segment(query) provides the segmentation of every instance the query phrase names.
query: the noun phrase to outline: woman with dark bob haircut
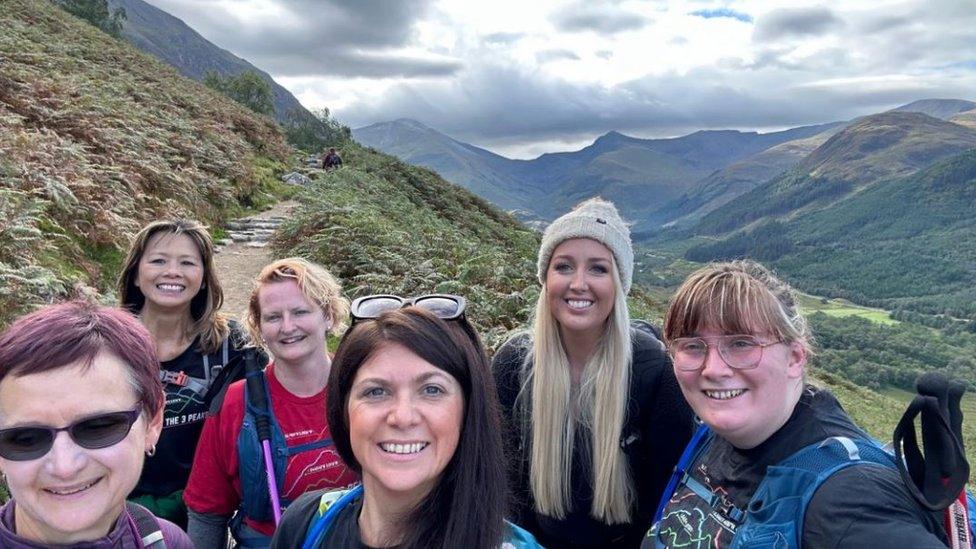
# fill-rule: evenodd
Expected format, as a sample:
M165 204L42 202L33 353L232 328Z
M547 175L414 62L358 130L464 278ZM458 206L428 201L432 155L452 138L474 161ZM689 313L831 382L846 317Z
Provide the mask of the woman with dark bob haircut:
M355 322L339 343L328 385L328 419L339 454L350 467L362 475L363 485L352 490L308 493L288 508L271 547L375 547L488 549L507 543L515 547L538 547L531 535L504 520L506 492L498 408L487 358L477 334L463 317L463 299L456 297L459 308L449 321L417 305L364 317L354 301L352 313Z
M0 468L6 480L11 498L0 510L0 547L19 549L58 546L83 546L90 549L115 548L141 548L161 538L169 548L192 548L189 538L174 524L154 517L148 510L124 500L139 478L145 455L152 455L161 430L164 400L153 343L146 329L129 313L80 301L50 306L15 320L0 336Z
M214 247L207 229L197 221L178 219L154 221L142 228L131 244L117 284L120 305L136 315L150 333L161 362L159 369L166 394L163 431L155 456L147 460L141 478L132 496L136 502L185 528L188 514L182 500L205 416L218 408L227 387L234 381L243 377L242 348L245 337L237 325L220 313L224 295L213 264Z

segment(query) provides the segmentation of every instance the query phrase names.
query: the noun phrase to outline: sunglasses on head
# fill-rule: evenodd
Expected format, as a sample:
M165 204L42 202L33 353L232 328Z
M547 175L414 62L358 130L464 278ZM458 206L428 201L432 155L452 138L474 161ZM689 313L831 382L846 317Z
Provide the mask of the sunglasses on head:
M26 461L40 458L49 452L58 433L62 431L67 431L72 440L80 447L92 450L104 448L114 445L125 439L141 412L141 408L137 403L137 408L132 410L104 413L82 418L65 427L33 426L14 427L0 430L0 457L12 461Z
M432 294L409 298L403 298L399 296L387 294L377 294L357 298L352 303L350 313L354 323L359 320L376 319L383 313L410 306L414 306L423 309L444 320L455 320L463 316L466 305L465 299L461 296L446 294Z

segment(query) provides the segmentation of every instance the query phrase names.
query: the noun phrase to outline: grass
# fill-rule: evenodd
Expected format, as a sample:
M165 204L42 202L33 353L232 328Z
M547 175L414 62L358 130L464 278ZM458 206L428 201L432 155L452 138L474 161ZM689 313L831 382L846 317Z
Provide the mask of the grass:
M111 290L122 254L133 234L147 221L164 217L193 217L213 226L238 213L266 206L275 200L277 179L292 153L275 123L182 76L173 69L60 10L53 3L28 0L6 0L0 18L0 150L0 327L35 306L77 294Z
M882 309L860 306L843 299L828 299L806 294L800 292L799 297L801 311L806 315L821 312L832 317L856 317L863 318L877 324L886 325L898 325L899 321L892 319L889 313Z
M915 396L913 392L891 388L878 392L872 391L856 385L838 376L823 372L814 372L811 377L815 384L829 388L836 396L853 420L875 438L883 443L890 443L895 426L902 416L908 404ZM970 392L965 395L962 402L963 413L967 420L963 422L963 443L966 449L967 460L971 465L969 486L976 486L976 395Z

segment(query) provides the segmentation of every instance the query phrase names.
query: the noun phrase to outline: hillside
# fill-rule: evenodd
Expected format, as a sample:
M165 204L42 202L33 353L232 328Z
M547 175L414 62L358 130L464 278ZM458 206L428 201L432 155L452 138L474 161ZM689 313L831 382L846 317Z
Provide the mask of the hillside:
M665 205L654 215L653 219L659 220L667 226L687 226L693 224L705 215L778 175L794 167L808 155L843 128L842 123L832 125L826 130L813 136L789 141L776 145L716 171L700 181L695 186L680 197Z
M230 213L266 200L263 189L275 185L274 170L288 159L289 150L278 128L271 122L187 79L156 60L108 36L44 1L6 0L0 18L0 128L0 325L31 306L69 293L77 282L105 291L113 285L121 255L132 234L146 221L163 216L186 215L217 224Z
M964 318L976 318L976 220L973 208L976 203L976 148L940 162L917 174L872 187L827 210L813 211L791 222L789 234L797 246L796 252L780 261L803 285L819 295L839 295L864 303L877 304L890 309L902 307L931 314L944 314Z
M976 109L976 102L954 99L923 99L892 109L892 111L913 112L922 113L932 117L950 121L956 114L971 110Z
M518 161L508 159L483 149L453 139L414 120L400 119L392 122L380 123L353 130L353 138L359 142L418 166L430 168L447 180L457 183L501 208L509 210L524 208L527 202L542 198L542 190L516 176Z
M176 68L181 74L197 81L202 81L207 71L214 71L224 77L248 71L256 72L271 86L274 96L275 120L284 125L307 124L318 128L322 136L330 135L330 130L322 126L321 122L296 99L293 94L276 82L269 74L228 51L211 43L181 20L141 0L107 0L112 9L120 7L125 9L127 17L122 30L125 38L140 49Z
M969 128L976 129L976 107L972 110L961 112L952 116L949 120L952 122Z
M405 296L427 293L458 293L468 298L470 318L477 323L486 342L494 346L510 331L526 324L539 292L534 270L540 235L463 188L447 182L430 170L413 166L368 149L352 146L347 151L343 169L320 173L315 182L295 198L300 205L273 244L279 254L299 254L321 262L339 276L350 298L371 293L394 293ZM652 300L641 290L632 291L631 305L641 317L660 318L664 304Z
M861 118L833 136L811 153L793 169L743 195L705 216L693 229L699 234L723 234L748 225L756 220L794 216L801 210L827 206L869 186L912 174L940 160L976 146L976 132L963 126L914 112L888 112Z

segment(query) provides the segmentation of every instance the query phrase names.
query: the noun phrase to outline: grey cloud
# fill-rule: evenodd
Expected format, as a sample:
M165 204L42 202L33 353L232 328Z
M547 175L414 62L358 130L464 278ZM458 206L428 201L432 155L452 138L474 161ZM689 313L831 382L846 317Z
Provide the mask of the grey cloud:
M545 50L536 53L536 60L540 63L546 63L559 60L578 60L581 58L577 54L569 50L563 49L555 49L551 50Z
M887 16L863 22L859 31L870 34L881 33L913 24L913 19L906 15L900 15L898 16Z
M320 75L375 78L379 79L397 77L441 77L454 75L463 68L463 62L454 59L413 57L394 54L380 54L368 52L338 50L321 52L321 56L312 56L303 54L279 55L273 60L255 57L254 61L257 66L279 65L274 74L281 76L297 76Z
M807 8L786 8L773 10L759 17L757 21L753 35L753 39L760 42L777 40L786 37L804 37L821 35L843 25L843 21L827 8L821 7L811 7Z
M746 87L737 72L718 68L697 69L684 74L651 75L611 88L598 85L579 85L557 80L541 80L536 73L500 66L484 66L463 71L454 84L422 83L402 85L369 102L359 103L338 113L339 119L353 127L409 116L457 138L474 144L503 146L512 151L512 145L591 138L613 129L636 136L675 136L701 129L740 128L745 129L790 127L846 119L883 110L924 97L968 97L966 86L976 86L976 77L953 83L935 83L921 91L914 82L894 83L880 90L858 85L804 86L807 76L769 67L754 70Z
M487 35L483 38L485 42L493 44L510 44L516 42L526 35L522 33L498 32Z
M388 50L408 44L414 35L414 23L425 17L433 0L290 0L276 3L276 9L285 11L286 15L269 12L269 16L254 22L243 23L230 12L218 10L213 2L202 0L149 0L152 4L183 19L206 38L274 74L289 75L312 75L377 76L380 67L391 67L390 76L434 75L454 73L459 63L405 58L387 54ZM239 0L240 5L249 4L251 0Z
M601 50L596 52L595 51L595 55L600 58L608 60L612 58L614 53L610 50Z
M641 15L622 10L612 5L589 2L565 7L556 12L551 16L551 20L558 30L566 32L590 31L602 34L613 34L624 31L641 29L649 23L649 19Z
M814 73L829 74L838 68L853 64L848 49L836 47L822 50L800 57L794 56L798 48L791 46L779 46L765 47L758 49L754 58L749 61L738 58L723 58L718 60L716 66L733 70L752 70L779 69L784 71Z

